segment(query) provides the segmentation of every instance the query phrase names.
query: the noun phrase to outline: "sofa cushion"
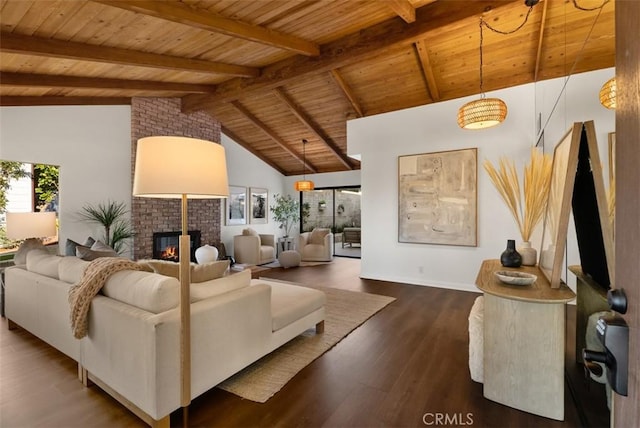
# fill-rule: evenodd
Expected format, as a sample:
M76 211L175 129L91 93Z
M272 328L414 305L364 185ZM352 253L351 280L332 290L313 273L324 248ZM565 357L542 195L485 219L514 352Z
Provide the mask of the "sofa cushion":
M243 288L249 286L251 282L251 271L247 268L246 270L231 274L215 279L198 283L192 283L190 288L191 298L192 302L208 298L225 293Z
M242 235L245 236L254 236L258 237L258 244L261 245L261 239L260 235L255 229L251 228L245 228L244 230L243 228Z
M311 244L324 245L324 239L326 235L330 232L330 230L326 228L316 228L310 233L308 243Z
M198 283L222 277L229 267L229 260L225 260L223 261L217 261L201 264L190 263L191 270L190 273L191 283ZM159 274L173 277L179 280L179 271L180 267L179 263L161 260L147 260L146 263L152 268L154 272Z
M53 255L45 250L39 249L28 251L26 258L26 266L27 270L35 273L55 279L58 279L58 265L64 257Z
M60 280L72 284L77 284L81 279L83 274L90 262L81 259L77 257L67 256L69 257L62 257L60 262L58 265L58 276Z
M118 272L110 276L102 289L102 293L106 296L114 299L153 313L160 313L176 307L179 302L179 285L178 280L172 277L142 271L127 270Z
M277 331L297 320L323 307L326 303L326 295L321 291L309 288L281 283L266 281L272 287L271 298L272 326L272 331ZM253 280L252 284L258 283L262 280Z

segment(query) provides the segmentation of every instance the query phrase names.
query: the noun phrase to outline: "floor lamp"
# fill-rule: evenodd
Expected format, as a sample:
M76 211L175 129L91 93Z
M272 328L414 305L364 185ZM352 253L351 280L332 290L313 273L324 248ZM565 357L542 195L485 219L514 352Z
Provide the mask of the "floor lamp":
M187 227L187 199L209 199L226 198L228 194L228 184L225 151L222 145L208 141L191 138L171 136L153 136L139 139L137 145L133 189L133 195L139 197L164 198L181 199L181 208L182 232L179 242L180 284L180 316L181 320L180 337L180 398L185 426L188 419L188 409L191 399L191 359L190 314L190 240Z

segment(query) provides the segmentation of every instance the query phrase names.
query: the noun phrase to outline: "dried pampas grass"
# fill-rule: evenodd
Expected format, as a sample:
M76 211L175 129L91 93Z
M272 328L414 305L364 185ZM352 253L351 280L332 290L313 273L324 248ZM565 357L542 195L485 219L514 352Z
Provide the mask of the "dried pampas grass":
M522 200L520 183L514 162L505 158L500 158L498 171L487 159L484 163L484 167L496 188L507 205L517 223L523 241L530 241L531 234L544 215L549 194L552 166L552 159L550 155L544 154L532 147L530 163L524 168L524 204Z

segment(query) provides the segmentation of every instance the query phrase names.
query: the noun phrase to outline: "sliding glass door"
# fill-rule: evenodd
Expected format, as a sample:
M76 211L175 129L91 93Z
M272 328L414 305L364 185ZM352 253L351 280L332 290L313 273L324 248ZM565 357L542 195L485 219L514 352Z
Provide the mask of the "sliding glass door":
M330 228L334 234L334 255L359 258L361 254L361 204L361 191L360 186L354 187L324 188L306 192L301 192L301 205L302 209L301 224L301 231L308 232L316 228Z

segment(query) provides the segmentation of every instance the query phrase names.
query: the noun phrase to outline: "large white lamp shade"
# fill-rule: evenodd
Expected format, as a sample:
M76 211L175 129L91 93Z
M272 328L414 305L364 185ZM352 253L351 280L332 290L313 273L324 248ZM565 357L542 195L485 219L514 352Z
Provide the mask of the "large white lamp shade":
M25 264L27 253L34 249L43 248L42 242L39 238L54 236L57 234L56 225L56 212L8 212L6 219L6 230L7 238L14 240L25 240L21 245L14 255L13 262L17 265Z
M185 137L169 136L155 136L138 139L133 189L133 196L160 198L182 198L183 194L190 198L224 198L228 196L228 184L225 151L223 146L209 141Z
M56 212L8 212L6 215L6 228L7 238L14 240L20 240L32 238L38 238L56 236Z

